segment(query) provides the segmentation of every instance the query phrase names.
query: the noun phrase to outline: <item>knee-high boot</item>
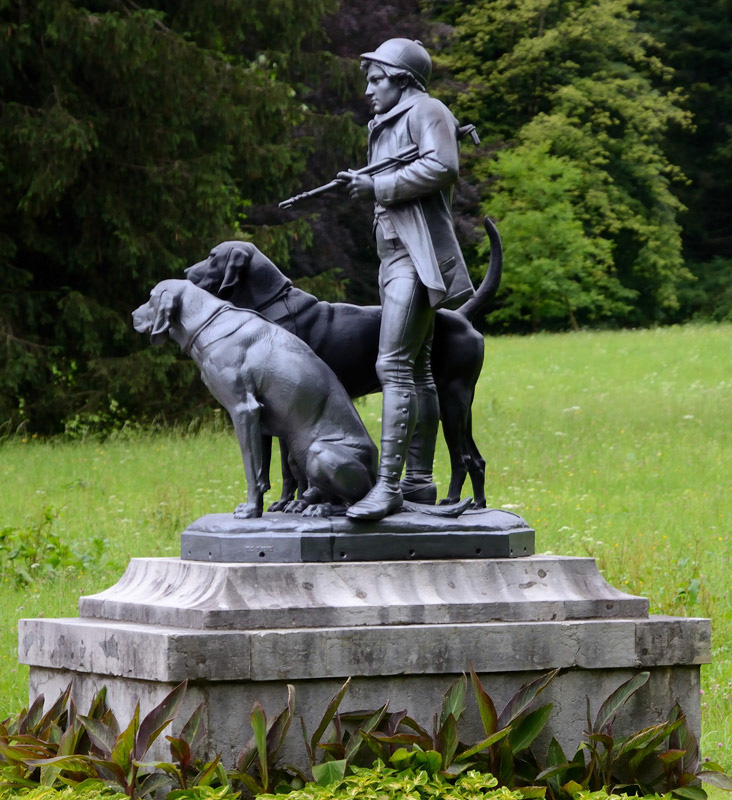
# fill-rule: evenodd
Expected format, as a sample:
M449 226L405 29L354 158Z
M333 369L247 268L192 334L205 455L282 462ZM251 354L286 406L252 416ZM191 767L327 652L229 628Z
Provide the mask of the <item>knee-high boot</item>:
M347 509L347 516L356 519L380 519L399 510L403 504L403 498L400 486L400 481L409 442L414 430L417 414L417 400L415 391L410 386L396 385L387 385L383 389L381 451L376 484L364 498Z
M434 504L437 498L437 489L433 479L433 465L440 412L437 391L434 383L417 387L417 396L418 418L414 434L410 441L406 457L406 469L404 479L400 482L404 499L419 503Z

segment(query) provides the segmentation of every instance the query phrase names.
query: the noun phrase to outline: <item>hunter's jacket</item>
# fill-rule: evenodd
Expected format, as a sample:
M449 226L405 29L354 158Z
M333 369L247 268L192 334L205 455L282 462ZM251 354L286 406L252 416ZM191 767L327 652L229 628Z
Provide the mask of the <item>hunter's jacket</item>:
M376 202L388 216L398 236L409 253L422 283L426 286L432 307L455 308L473 296L474 290L456 237L451 207L453 188L458 176L458 121L442 102L425 94L411 95L382 116L377 114L369 124L369 164L394 155L415 143L420 152L417 159L389 171L374 176Z

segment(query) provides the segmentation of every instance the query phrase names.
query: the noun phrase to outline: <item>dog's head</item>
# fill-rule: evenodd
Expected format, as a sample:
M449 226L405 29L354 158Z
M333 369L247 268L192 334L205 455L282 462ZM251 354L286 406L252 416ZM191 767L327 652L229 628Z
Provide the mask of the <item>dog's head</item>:
M186 286L186 281L178 280L166 280L159 283L152 289L149 300L133 312L133 325L136 331L149 335L153 345L162 345L167 339L171 322L175 320L181 303L181 296Z
M267 306L276 297L292 288L292 283L252 242L230 241L219 244L213 248L207 259L184 270L189 281L222 299L229 300L238 307L259 310Z
M185 272L187 279L203 289L221 297L233 288L239 280L243 270L248 266L254 254L260 252L252 243L240 241L228 241L219 244L212 249L207 259L187 268Z

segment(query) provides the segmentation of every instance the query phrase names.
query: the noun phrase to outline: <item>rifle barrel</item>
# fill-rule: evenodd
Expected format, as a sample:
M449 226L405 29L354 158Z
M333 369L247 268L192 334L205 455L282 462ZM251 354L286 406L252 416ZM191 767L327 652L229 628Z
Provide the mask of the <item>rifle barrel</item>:
M418 145L414 144L400 151L395 155L369 165L355 171L355 174L368 175L375 175L398 164L408 163L416 159L419 155ZM279 208L288 209L302 201L322 194L335 188L345 185L346 181L337 177L328 183L314 189L301 193L279 203Z

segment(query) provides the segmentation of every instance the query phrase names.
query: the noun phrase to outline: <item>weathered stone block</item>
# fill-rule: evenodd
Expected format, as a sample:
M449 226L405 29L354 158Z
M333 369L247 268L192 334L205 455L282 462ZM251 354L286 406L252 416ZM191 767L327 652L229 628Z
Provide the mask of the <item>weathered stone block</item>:
M709 620L648 616L648 600L622 593L605 583L592 559L537 556L519 559L320 563L212 563L170 559L134 559L118 584L103 592L80 600L80 618L21 620L19 634L20 660L30 665L31 696L44 692L50 701L73 679L74 693L82 710L99 687L106 684L113 709L120 717L130 716L139 698L144 711L158 702L183 678L190 682L182 720L202 699L207 703L209 755L220 751L229 765L250 735L248 719L254 699L262 702L270 716L285 707L287 682L296 686L298 710L311 730L345 677L353 678L343 709L378 707L388 699L392 710L406 709L428 728L448 686L472 664L500 707L525 681L556 667L565 669L543 695L556 705L544 738L554 735L567 750L576 747L585 724L587 695L594 712L608 694L640 668L649 669L652 677L624 711L619 728L629 730L660 721L678 700L697 733L700 725L699 665L710 660ZM475 708L465 714L464 738L478 740L481 728ZM295 733L284 756L302 764L305 756Z

